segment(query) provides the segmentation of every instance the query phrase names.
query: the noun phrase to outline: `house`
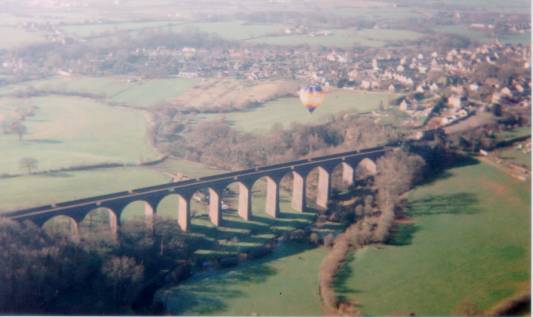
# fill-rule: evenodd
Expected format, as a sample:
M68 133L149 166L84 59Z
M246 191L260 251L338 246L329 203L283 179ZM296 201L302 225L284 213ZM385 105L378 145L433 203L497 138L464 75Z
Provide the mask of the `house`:
M508 87L505 87L500 91L501 95L502 96L511 98L513 95L511 91Z
M500 83L499 83L498 79L494 78L487 78L485 81L485 85L486 85L493 88L498 88L500 87Z
M463 96L465 93L464 88L461 86L451 86L450 89L452 93L459 96Z
M491 98L491 102L494 103L499 103L501 100L501 94L497 92L494 92Z
M463 97L457 95L453 95L448 98L448 106L451 108L457 109L462 108L464 104L463 101Z
M469 85L469 90L475 92L479 90L479 85L477 83L473 83Z
M372 61L372 68L374 71L378 71L380 69L379 66L377 59L374 58Z
M400 103L399 108L400 110L405 111L409 110L411 107L412 106L410 102L405 99Z
M464 118L468 117L468 112L464 109L459 110L457 113L456 113L459 118Z

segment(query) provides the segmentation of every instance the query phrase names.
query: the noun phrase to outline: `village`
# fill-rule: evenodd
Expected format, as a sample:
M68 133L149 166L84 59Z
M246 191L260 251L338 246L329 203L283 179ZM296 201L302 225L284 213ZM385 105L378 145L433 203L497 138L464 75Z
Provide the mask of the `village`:
M430 128L443 127L465 119L481 110L496 111L510 107L530 107L531 79L524 76L530 69L531 50L529 46L518 44L503 44L497 40L465 48L435 47L431 45L405 45L397 47L375 48L334 48L299 46L282 46L258 44L238 45L223 42L210 48L179 45L154 47L148 38L145 46L125 43L123 47L111 47L95 52L90 51L69 57L60 63L61 67L46 67L52 75L68 76L72 74L95 75L135 74L131 80L163 76L185 78L218 78L231 77L239 80L256 81L276 79L290 79L305 83L319 83L326 86L348 89L387 91L405 96L394 105L411 118L410 126ZM1 72L22 78L43 76L35 73L35 58L14 52L0 52ZM30 30L48 30L57 45L71 45L76 47L76 40L67 37L50 24L44 25L30 23L23 26ZM505 24L499 26L519 32L530 26L517 23L512 25ZM308 36L329 36L328 32L317 31L310 32ZM59 58L49 57L38 64L51 64ZM491 26L472 23L469 28L486 28ZM287 29L283 32L308 32L301 28ZM191 43L198 37L201 43L201 34L191 34ZM505 69L498 73L496 69Z

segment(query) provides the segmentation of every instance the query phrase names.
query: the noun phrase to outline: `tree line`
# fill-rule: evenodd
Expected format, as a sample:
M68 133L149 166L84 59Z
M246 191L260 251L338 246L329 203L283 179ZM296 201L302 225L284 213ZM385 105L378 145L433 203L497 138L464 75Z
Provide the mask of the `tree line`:
M294 123L285 128L280 124L276 124L268 131L258 134L243 132L234 128L229 121L224 118L201 121L193 125L188 114L159 112L156 115L157 124L153 131L154 141L162 152L178 157L201 162L207 165L228 170L235 170L248 168L307 157L351 150L359 150L385 144L398 139L403 135L401 130L376 122L370 117L341 114L329 117L325 123L312 126Z

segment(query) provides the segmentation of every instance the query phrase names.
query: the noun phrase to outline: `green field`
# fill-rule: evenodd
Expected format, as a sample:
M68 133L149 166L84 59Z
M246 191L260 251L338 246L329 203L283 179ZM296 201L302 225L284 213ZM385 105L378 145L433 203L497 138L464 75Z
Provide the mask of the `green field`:
M7 96L12 95L21 94L30 90L55 91L55 92L74 93L98 95L104 97L111 97L127 89L133 85L127 82L127 78L115 77L77 77L54 77L46 79L29 81L5 86L0 89L0 95Z
M208 33L215 34L227 40L245 40L272 34L279 34L283 32L284 26L280 24L253 24L240 21L226 21L222 22L200 22L183 24L172 28L177 31L188 31L195 30Z
M363 113L378 110L381 103L386 107L391 99L393 99L396 95L385 92L372 92L345 90L336 90L328 94L323 104L311 114L305 108L297 98L293 97L281 98L265 103L261 107L245 112L235 112L227 113L222 115L238 129L243 131L254 132L268 131L273 125L278 124L287 127L293 122L304 124L317 123L324 120L328 114L329 115L344 111ZM222 116L218 114L202 115L200 118L217 118Z
M274 23L270 24L260 24L248 23L244 21L230 20L231 21L211 22L190 22L156 21L100 24L76 25L69 25L62 28L68 34L82 37L97 36L113 36L119 32L128 32L135 35L147 30L155 30L179 32L203 32L213 34L227 40L233 40L238 41L251 39L259 37L277 34L281 34L286 26Z
M4 149L0 173L20 173L19 160L24 157L33 157L39 161L39 170L45 170L62 168L74 166L107 163L129 163L134 164L155 159L160 155L149 143L147 135L148 125L145 116L142 112L116 107L112 107L84 98L57 96L47 96L21 100L13 99L2 99L0 111L7 117L11 116L7 111L14 108L21 102L37 105L36 115L25 120L28 132L20 142L16 135L0 135L0 148Z
M407 7L401 7L383 6L385 7L376 6L374 7L343 7L333 8L332 12L341 16L347 16L356 18L359 20L384 21L389 21L387 22L402 20L413 19L422 17L428 13L426 9L422 11Z
M339 30L331 30L332 34L328 36L318 36L312 37L308 35L294 35L272 36L263 37L252 40L255 43L262 43L274 45L308 45L317 46L340 47L350 47L354 46L373 47L383 47L390 43L397 41L415 40L423 35L413 31L389 29L365 29L360 31L347 29L341 29Z
M179 172L191 177L200 177L219 173L222 171L210 169L198 163L181 160L168 160L163 163L153 166L147 166L101 169L82 171L53 173L44 175L35 175L0 179L0 187L4 190L0 191L0 211L6 211L15 209L40 205L121 191L169 182L171 178L166 172L175 173Z
M165 29L170 28L178 24L176 21L166 21L145 21L133 22L111 23L91 24L69 25L61 27L62 31L71 36L84 37L90 37L119 32L124 31L129 31L149 29Z
M260 260L250 262L236 269L213 273L208 273L189 280L183 285L160 292L159 297L167 300L168 313L186 315L210 314L225 315L318 315L322 314L318 292L318 279L317 268L326 252L324 249L306 249L299 245L287 244L278 249L270 256Z
M196 84L198 80L181 78L164 78L140 80L135 82L129 81L127 77L91 77L57 77L41 80L30 81L18 84L10 85L0 88L0 95L9 96L23 93L32 90L38 90L58 93L73 94L89 94L95 97L102 98L106 102L123 104L138 107L148 107L153 106L159 103L170 101L182 93Z
M177 79L157 79L145 80L139 83L134 84L125 90L113 96L111 101L123 104L140 107L148 107L156 105L159 103L170 101L181 94L186 90L193 87L198 82L193 79L175 78Z
M418 188L409 195L409 214L413 217L414 223L401 226L395 234L394 244L381 248L369 247L355 253L354 259L345 269L344 280L338 282L337 289L341 295L356 301L364 314L381 315L406 314L413 312L419 315L435 315L462 314L461 306L475 307L481 312L529 285L530 273L530 188L529 184L514 180L499 170L484 164L451 169L445 175L431 183Z
M0 26L0 38L3 38L0 42L0 49L14 49L33 44L41 43L46 41L46 38L42 34L34 32L29 32L24 30L20 28L14 27Z

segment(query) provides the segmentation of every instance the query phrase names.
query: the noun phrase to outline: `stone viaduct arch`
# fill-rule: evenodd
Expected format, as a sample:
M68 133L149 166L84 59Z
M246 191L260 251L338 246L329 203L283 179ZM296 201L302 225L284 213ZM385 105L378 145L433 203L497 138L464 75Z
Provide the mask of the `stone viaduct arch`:
M253 212L252 207L252 188L259 179L266 178L267 182L266 191L266 213L274 218L279 217L280 183L283 177L287 175L292 175L292 182L291 205L294 210L302 212L306 210L306 184L309 173L314 169L318 169L318 179L316 203L319 208L327 208L331 193L332 173L335 168L340 165L342 169L342 179L347 184L353 184L357 166L364 159L375 161L391 148L379 147L366 150L347 152L293 161L250 169L159 185L60 203L4 213L6 217L20 221L29 220L40 226L50 219L57 216L69 216L72 220L71 224L75 224L77 234L79 224L92 210L105 207L109 214L109 222L112 232L116 235L121 225L121 216L127 206L137 201L144 202L144 217L146 228L153 228L153 221L160 203L163 199L174 194L178 197L177 210L177 225L184 231L189 231L191 220L191 200L195 192L207 189L209 199L208 212L210 221L216 226L224 225L221 205L223 191L232 184L239 184L237 214L245 220L249 220Z

